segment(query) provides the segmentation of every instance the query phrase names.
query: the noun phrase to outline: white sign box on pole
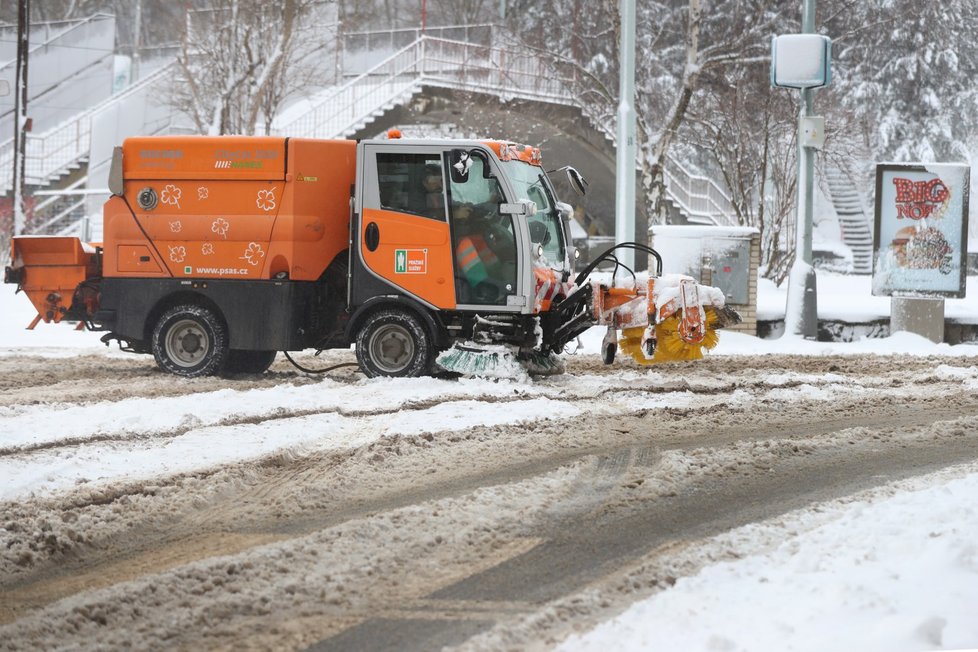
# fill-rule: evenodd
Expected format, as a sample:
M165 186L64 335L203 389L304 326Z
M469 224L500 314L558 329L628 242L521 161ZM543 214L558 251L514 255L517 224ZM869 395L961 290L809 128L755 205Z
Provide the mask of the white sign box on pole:
M823 35L811 34L791 34L775 36L772 41L771 85L777 87L802 89L824 87L831 83L831 39Z

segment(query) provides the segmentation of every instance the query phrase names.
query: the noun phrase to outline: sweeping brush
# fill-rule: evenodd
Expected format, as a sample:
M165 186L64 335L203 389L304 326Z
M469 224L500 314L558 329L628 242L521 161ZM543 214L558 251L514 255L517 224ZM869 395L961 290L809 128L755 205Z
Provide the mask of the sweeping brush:
M517 361L515 355L506 347L497 345L483 348L457 344L438 355L435 363L446 371L470 377L499 378L511 378L524 376L525 372Z
M436 365L447 371L469 377L525 379L527 374L535 376L561 374L565 370L563 361L554 353L534 350L517 352L515 348L502 345L480 345L457 343L437 356Z
M644 328L640 327L623 329L619 344L620 350L630 355L640 365L650 365L665 362L702 359L703 355L702 349L712 349L718 344L719 338L716 328L719 319L713 307L705 307L706 332L703 341L695 344L687 342L681 338L678 332L682 314L678 313L656 324L656 350L652 359L645 358L641 345Z

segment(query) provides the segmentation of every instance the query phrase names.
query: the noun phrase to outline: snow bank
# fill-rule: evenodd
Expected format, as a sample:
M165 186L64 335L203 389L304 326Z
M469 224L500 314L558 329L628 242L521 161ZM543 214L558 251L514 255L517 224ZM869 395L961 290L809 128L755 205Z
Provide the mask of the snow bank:
M978 644L978 543L978 466L971 465L965 477L949 478L946 472L904 484L913 490L864 503L836 503L796 513L780 524L747 526L724 536L734 539L783 541L772 550L736 561L713 564L691 577L679 579L673 587L629 608L625 613L582 636L572 636L557 649L565 652L651 650L787 650L798 651L851 650L888 652L972 648Z

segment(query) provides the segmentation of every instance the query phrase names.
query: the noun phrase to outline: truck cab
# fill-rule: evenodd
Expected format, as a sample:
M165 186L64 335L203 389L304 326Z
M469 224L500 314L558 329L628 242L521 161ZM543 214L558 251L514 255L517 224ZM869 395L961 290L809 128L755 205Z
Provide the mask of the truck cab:
M535 318L568 295L571 288L572 257L567 234L568 206L558 202L538 149L501 141L448 141L390 139L359 142L357 156L356 188L351 223L351 256L349 305L353 312L349 332L363 331L361 317L381 304L425 315L425 327L436 335L435 348L443 349L459 339L533 347L539 323ZM406 333L393 334L388 328L388 350L400 351ZM381 344L362 343L366 356L385 349ZM376 370L387 375L398 365L390 361ZM372 360L360 360L369 368Z

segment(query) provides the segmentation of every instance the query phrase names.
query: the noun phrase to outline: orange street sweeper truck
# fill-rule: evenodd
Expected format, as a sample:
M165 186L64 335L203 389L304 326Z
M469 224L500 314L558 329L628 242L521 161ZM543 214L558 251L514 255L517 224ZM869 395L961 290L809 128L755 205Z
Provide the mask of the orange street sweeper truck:
M588 274L603 260L614 260L614 249L575 277L568 231L571 207L558 201L538 149L500 141L378 139L362 141L261 137L131 137L115 150L110 177L111 196L103 208L103 243L87 243L71 237L15 236L4 281L17 284L38 310L37 322L76 321L134 353L151 353L162 370L187 377L224 373L262 373L280 351L355 347L358 364L367 376L418 376L442 370L489 375L515 361L536 374L562 371L558 355L566 344L592 325L605 324L604 359L610 364L619 345L640 363L701 357L701 348L716 345L715 329L739 317L724 305L722 293L685 277L661 276L661 257L638 242L618 245L651 251L659 273L618 275L617 282L588 282ZM574 187L584 192L584 180L571 168L563 169Z

